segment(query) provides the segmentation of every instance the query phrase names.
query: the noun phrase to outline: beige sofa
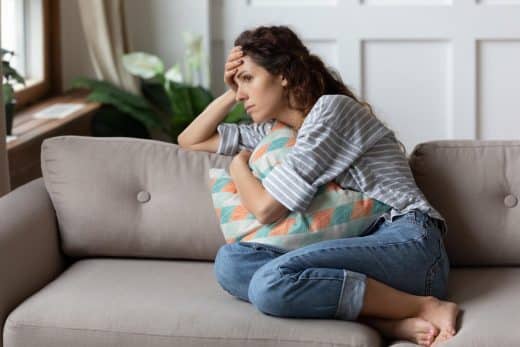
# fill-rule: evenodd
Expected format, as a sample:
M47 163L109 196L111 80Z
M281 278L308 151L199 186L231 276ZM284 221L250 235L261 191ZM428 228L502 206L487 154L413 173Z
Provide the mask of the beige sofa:
M44 140L41 153L43 177L22 186L0 199L0 320L3 330L0 346L8 347L197 346L359 346L409 345L401 342L384 341L374 329L362 324L337 320L280 318L263 314L250 304L233 297L219 287L214 276L212 259L223 242L206 182L209 167L228 167L232 157L185 150L175 145L157 141L126 138L96 138L76 136L63 136ZM437 141L419 145L409 158L418 184L432 203L447 219L450 228L446 243L451 262L450 299L459 303L464 311L459 322L459 333L445 346L520 346L520 336L514 318L520 311L520 210L516 198L520 192L520 142Z

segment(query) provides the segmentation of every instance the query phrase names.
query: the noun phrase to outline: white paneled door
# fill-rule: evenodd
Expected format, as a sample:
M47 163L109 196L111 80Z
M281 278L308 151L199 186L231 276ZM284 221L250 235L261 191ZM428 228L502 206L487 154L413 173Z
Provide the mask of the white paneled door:
M317 54L329 65L338 70L346 84L360 97L371 104L377 116L395 131L409 153L417 143L442 139L520 139L520 0L212 0L211 4L212 89L219 94L225 90L222 78L224 61L238 34L244 30L260 25L288 25L298 34L313 53Z

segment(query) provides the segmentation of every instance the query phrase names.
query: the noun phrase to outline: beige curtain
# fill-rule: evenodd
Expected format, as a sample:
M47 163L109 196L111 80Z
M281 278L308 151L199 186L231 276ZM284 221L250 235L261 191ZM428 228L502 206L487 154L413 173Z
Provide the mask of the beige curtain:
M130 92L139 93L137 79L128 73L124 68L122 64L122 57L124 53L128 53L130 49L126 32L123 5L122 0L78 0L80 16L91 60L95 70L97 78L108 81Z

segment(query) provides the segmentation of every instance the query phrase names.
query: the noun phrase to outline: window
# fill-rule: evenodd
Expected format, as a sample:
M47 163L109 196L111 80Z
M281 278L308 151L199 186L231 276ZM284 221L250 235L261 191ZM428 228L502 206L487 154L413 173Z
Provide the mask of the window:
M1 0L1 39L2 47L15 53L11 58L11 64L26 79L26 84L15 86L17 104L17 108L36 101L44 97L49 96L55 91L59 90L60 76L56 68L52 68L53 65L59 67L56 60L58 56L58 45L59 40L58 31L59 5L57 0ZM57 36L51 38L51 34Z

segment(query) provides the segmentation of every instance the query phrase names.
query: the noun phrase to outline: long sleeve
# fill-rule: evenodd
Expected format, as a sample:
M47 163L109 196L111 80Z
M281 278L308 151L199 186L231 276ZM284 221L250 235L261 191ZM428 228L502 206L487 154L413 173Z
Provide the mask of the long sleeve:
M318 99L306 118L297 136L295 144L283 161L269 173L262 183L267 191L277 200L291 211L302 212L306 210L320 186L333 180L341 173L346 170L365 152L390 131L367 109L350 97L342 95L324 95Z
M244 148L248 149L252 151L265 135L267 135L270 131L274 122L269 120L268 122L256 123L220 123L217 127L217 131L220 135L220 141L217 153L227 155L234 155Z

